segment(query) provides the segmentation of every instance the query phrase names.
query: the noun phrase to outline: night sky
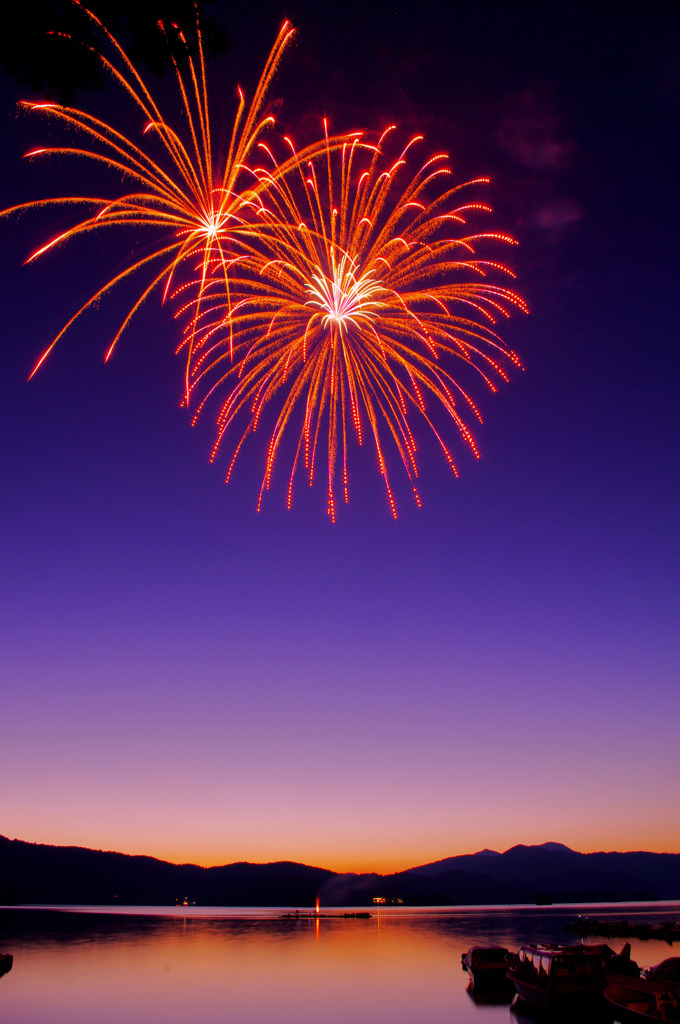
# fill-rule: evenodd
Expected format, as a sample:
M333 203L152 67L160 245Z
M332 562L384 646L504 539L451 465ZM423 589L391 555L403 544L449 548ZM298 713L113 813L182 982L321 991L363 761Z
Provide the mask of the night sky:
M299 487L292 512L285 509L285 471L255 512L265 441L251 443L225 487L226 457L210 465L211 417L192 428L181 403L184 365L175 352L180 328L156 298L147 303L105 367L102 357L134 293L114 295L67 334L31 383L25 379L42 351L80 304L124 264L133 236L91 236L22 267L25 256L72 222L73 214L44 211L2 221L2 552L0 769L4 782L0 833L25 840L117 850L203 864L291 859L342 870L394 870L458 853L554 840L583 851L640 849L680 852L676 815L680 782L678 474L678 17L663 3L476 4L259 2L249 7L218 2L214 10L231 34L231 50L211 67L214 116L229 127L238 82L250 94L284 16L300 30L270 97L282 129L302 143L320 135L324 115L333 130L399 128L426 136L423 152L447 151L459 180L491 176L492 228L513 233L522 244L507 255L532 315L515 315L501 332L525 365L495 394L475 392L485 418L477 432L479 462L458 447L460 478L454 480L432 441L421 449L423 509L416 509L394 463L399 519L393 521L371 449L352 450L352 497L334 525L327 519L324 486ZM84 163L20 161L24 151L59 138L45 120L16 115L15 102L27 94L4 72L1 207L44 196L120 186L105 175L93 185ZM145 127L109 87L78 101L135 133ZM150 80L172 107L172 84Z

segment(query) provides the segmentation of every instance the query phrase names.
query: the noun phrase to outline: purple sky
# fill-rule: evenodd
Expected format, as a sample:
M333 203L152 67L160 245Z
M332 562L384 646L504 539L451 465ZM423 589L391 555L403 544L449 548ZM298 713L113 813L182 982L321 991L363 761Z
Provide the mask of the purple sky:
M353 453L353 496L334 527L326 518L324 486L304 491L289 514L282 479L254 514L265 446L251 445L229 487L222 484L226 464L209 465L210 419L192 430L180 407L183 361L174 355L178 327L155 300L147 304L106 368L101 359L124 309L117 298L83 320L29 385L25 377L54 333L124 259L127 240L82 242L22 268L22 260L64 223L46 211L2 224L2 557L3 712L0 722L0 769L5 782L0 833L30 841L91 846L209 864L241 860L293 859L340 869L390 870L462 852L553 840L581 849L680 850L674 816L680 782L678 744L678 514L677 137L680 86L671 55L672 15L640 8L636 19L607 4L520 4L516 11L484 2L471 11L437 14L416 3L323 7L304 0L287 7L271 0L249 22L223 7L233 46L221 63L220 105L227 115L237 80L250 90L284 15L301 28L279 80L282 127L302 140L326 113L337 130L398 124L423 132L432 151L447 150L461 179L491 174L495 224L521 239L511 258L533 315L514 318L502 333L526 366L496 396L477 394L486 422L476 432L483 459L460 458L461 478L453 481L433 445L422 451L422 510L398 487L400 519L392 521L371 451ZM20 154L51 137L44 122L13 117L19 88L5 75L1 204L86 188L82 166L20 163Z

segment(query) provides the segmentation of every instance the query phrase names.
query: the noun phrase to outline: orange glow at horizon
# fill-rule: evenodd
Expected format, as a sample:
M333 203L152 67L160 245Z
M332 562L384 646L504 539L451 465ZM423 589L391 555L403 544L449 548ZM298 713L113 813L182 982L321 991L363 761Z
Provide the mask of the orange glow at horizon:
M293 846L282 836L278 842L275 838L265 845L226 845L221 849L188 843L141 841L121 842L72 835L16 835L9 838L46 845L83 847L135 856L148 856L174 864L193 864L206 868L217 867L244 862L259 864L287 861L325 869L338 873L365 873L390 874L453 857L469 855L488 848L501 853L517 845L540 845L546 842L560 842L579 853L646 851L654 853L680 853L680 843L675 839L652 834L642 841L638 832L618 833L608 841L596 841L539 829L523 836L509 836L503 840L472 839L464 845L457 844L429 846L404 841L397 850L377 850L372 842L370 854L356 847L349 851L315 846L310 842ZM314 913L320 914L320 901L317 896Z

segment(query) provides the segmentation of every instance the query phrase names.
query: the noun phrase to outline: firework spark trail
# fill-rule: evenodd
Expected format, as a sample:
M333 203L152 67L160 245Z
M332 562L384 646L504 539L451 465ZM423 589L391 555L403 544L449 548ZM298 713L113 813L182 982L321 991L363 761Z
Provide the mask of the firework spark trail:
M32 377L67 330L87 310L118 285L141 272L148 274L144 287L116 333L106 355L107 360L134 314L153 291L160 289L165 299L180 268L199 259L201 281L217 269L229 302L230 268L239 253L250 253L260 231L264 195L278 174L287 174L296 158L283 163L271 177L248 162L263 155L254 148L274 119L265 114L265 103L275 72L296 30L284 22L269 56L250 104L241 93L226 158L216 168L213 161L214 145L200 27L197 21L198 59L187 56L187 67L184 71L173 61L180 102L174 113L175 123L188 126L181 132L165 118L124 49L97 17L74 0L98 31L103 49L95 52L101 64L144 120L143 142L138 143L104 121L82 110L50 103L22 103L24 109L44 114L77 139L71 144L32 150L27 156L60 155L84 158L123 175L133 188L112 199L95 196L65 196L27 202L1 212L0 216L36 208L73 204L92 209L83 219L27 257L29 263L67 240L119 226L139 232L150 228L160 232L161 244L142 259L134 259L79 308L45 350L31 373ZM304 151L309 158L326 147L325 140ZM200 315L202 292L200 287L193 317ZM191 347L189 343L187 361L187 392Z
M513 290L486 281L489 272L513 273L501 264L478 258L477 251L489 241L515 244L509 236L493 232L464 234L468 213L490 209L482 203L461 202L461 190L485 180L452 186L444 153L435 155L400 189L399 184L414 138L391 164L383 157L391 127L374 147L349 136L339 152L328 143L316 159L301 158L282 175L276 162L261 177L268 182L268 229L257 239L261 252L240 262L230 280L231 295L225 294L219 273L202 276L197 295L184 288L178 315L190 318L183 345L191 350L190 391L201 396L196 417L225 390L218 413L214 459L237 420L246 421L227 471L228 480L247 436L256 430L265 410L278 397L258 504L269 485L285 431L295 419L299 432L287 490L290 508L296 471L302 463L311 486L315 476L322 434L327 458L327 511L336 520L336 487L340 461L343 498L348 501L348 436L352 431L360 445L366 433L371 437L392 514L397 517L385 446L396 448L419 506L417 444L410 420L420 418L433 432L454 474L457 467L432 404L478 458L478 452L467 421L470 415L481 421L478 409L452 370L456 360L474 370L493 391L497 379L507 379L506 367L520 362L493 330L494 323L514 308L526 311L525 303Z

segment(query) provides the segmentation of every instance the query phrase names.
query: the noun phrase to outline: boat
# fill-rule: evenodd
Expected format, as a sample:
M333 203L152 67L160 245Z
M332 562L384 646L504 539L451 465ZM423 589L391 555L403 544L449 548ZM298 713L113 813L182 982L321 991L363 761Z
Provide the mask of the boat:
M604 993L604 997L616 1021L622 1024L644 1024L644 1022L680 1022L680 993L666 987L663 983L642 979L636 982L616 983L606 986Z
M13 956L10 954L0 953L0 977L7 973L11 970L13 962Z
M523 945L511 959L508 974L521 1000L534 1006L545 1008L568 1008L600 1002L607 982L602 956L599 952L589 951L587 947L569 947L546 945Z
M470 980L467 989L468 995L477 1004L509 1004L514 996L514 987L507 976L509 952L507 948L496 946L490 947L474 946L461 956L461 967L469 974Z
M663 961L659 964L643 972L645 979L663 983L665 987L674 991L680 994L680 957L672 957Z
M471 982L475 988L492 988L504 984L509 988L507 976L509 952L507 948L495 946L491 947L474 946L461 956L461 968L470 975Z
M608 982L613 982L627 978L639 978L641 974L640 968L636 961L631 959L631 943L627 941L618 954L609 946L605 943L594 945L584 945L579 948L600 955ZM569 947L575 949L580 947Z

